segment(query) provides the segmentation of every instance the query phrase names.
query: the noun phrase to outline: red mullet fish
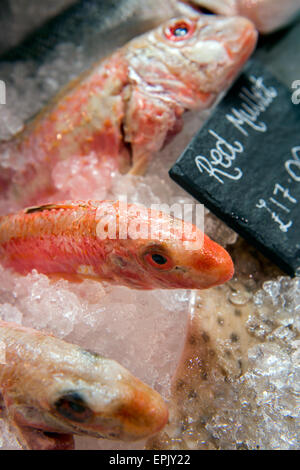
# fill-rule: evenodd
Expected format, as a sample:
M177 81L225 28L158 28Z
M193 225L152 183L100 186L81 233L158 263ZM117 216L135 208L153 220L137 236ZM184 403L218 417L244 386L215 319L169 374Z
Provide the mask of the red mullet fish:
M96 353L82 349L78 346L66 342L45 333L15 324L0 321L0 340L1 352L0 375L0 404L10 423L16 432L20 442L24 448L36 450L61 450L74 448L73 435L86 435L95 437L128 441L142 439L159 431L168 421L168 409L161 396L155 391L132 375L129 371L113 360L102 357Z
M2 144L1 150L6 167L1 171L0 184L4 196L10 200L19 201L19 207L48 201L55 190L53 173L57 164L73 157L96 156L100 166L108 165L111 170L141 174L145 171L150 160L182 126L182 114L188 110L202 110L210 107L221 92L228 87L252 52L256 44L257 34L253 24L248 19L237 17L231 18L211 17L207 15L201 15L196 18L180 18L169 20L157 28L131 41L67 86L45 110L40 114L13 140ZM19 170L13 170L9 163L16 157L21 162Z
M4 267L13 269L21 274L27 274L33 269L53 277L63 277L71 281L81 281L84 277L139 289L170 289L174 288L195 289L205 289L225 282L231 278L234 270L232 261L227 251L207 237L195 226L164 213L133 204L123 207L122 203L107 201L67 201L62 203L30 208L11 215L0 217L0 261Z

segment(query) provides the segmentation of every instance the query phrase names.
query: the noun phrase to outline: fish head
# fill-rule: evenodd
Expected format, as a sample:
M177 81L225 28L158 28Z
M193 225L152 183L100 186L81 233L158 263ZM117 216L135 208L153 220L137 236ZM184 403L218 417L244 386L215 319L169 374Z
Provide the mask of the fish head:
M172 98L185 109L198 109L205 108L213 102L220 92L227 88L240 70L253 51L257 40L257 32L252 22L242 17L225 17L210 15L197 15L197 17L180 17L169 20L157 28L133 42L129 48L134 56L130 62L135 69L135 76L147 83L147 93L155 93L163 98Z
M117 362L94 353L53 338L55 344L50 340L49 346L56 347L42 357L36 367L32 363L26 381L23 374L22 387L18 397L10 395L6 397L9 405L11 420L19 431L20 439L24 446L31 449L70 449L74 447L73 435L84 435L92 437L128 441L143 439L161 430L168 421L168 409L160 394L134 376ZM47 336L43 341L48 341Z
M169 243L153 241L142 249L142 255L146 270L149 276L153 276L156 288L174 288L197 289L207 289L224 283L231 279L234 271L231 258L225 249L211 240L205 235L203 235L203 242L199 245L198 249L190 249L178 243Z
M117 239L115 244L108 256L111 262L110 267L110 272L116 283L123 284L133 288L146 289L174 289L178 288L191 289L204 289L221 284L229 280L233 275L234 270L231 258L227 251L208 237L195 225L172 216L165 212L144 207L145 206L130 204L127 209L125 215L119 213L118 225L123 215L127 222L127 230L126 239Z
M84 361L88 364L87 373L81 372L80 380L75 379L72 383L65 381L62 387L55 387L52 391L51 408L52 418L63 427L63 431L81 435L87 435L99 438L127 441L133 441L145 438L161 430L168 421L168 409L162 398L157 392L137 378L115 361L104 358L95 353L82 350L83 357L90 356Z

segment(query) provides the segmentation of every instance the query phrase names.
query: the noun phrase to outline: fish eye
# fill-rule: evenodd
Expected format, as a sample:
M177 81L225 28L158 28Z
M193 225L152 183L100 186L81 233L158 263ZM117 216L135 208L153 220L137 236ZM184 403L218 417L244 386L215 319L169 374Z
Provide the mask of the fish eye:
M56 401L54 405L58 413L64 417L72 421L79 422L84 422L92 417L93 413L90 409L85 403L83 399L78 392L71 392L65 394Z
M173 266L172 260L165 254L160 253L155 251L149 251L151 252L147 252L144 256L146 263L155 268L161 270L168 270L172 268Z
M152 255L152 259L156 264L161 265L163 265L167 263L167 259L163 256L159 254L154 254Z
M165 36L169 39L173 41L180 41L189 38L194 33L195 29L195 23L192 22L187 20L177 20L176 22L168 26L165 31Z

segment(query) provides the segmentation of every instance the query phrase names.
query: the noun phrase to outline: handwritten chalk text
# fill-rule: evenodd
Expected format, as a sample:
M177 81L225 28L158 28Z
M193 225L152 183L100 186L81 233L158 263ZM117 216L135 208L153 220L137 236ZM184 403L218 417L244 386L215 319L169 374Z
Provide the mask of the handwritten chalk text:
M293 226L293 220L290 214L293 207L298 204L298 200L293 195L289 187L283 186L279 183L276 183L274 187L272 196L267 199L269 200L260 199L256 205L256 208L265 210L270 214L273 221L278 224L279 228L283 233L287 233L289 229ZM285 169L294 182L300 182L300 146L291 148L291 153L293 158L285 162ZM296 163L299 174L295 173L294 163L295 165Z
M217 179L218 183L224 184L224 177L233 180L239 180L242 178L243 174L241 169L236 167L230 172L226 169L230 169L238 154L243 152L244 148L240 141L236 141L232 144L231 144L212 130L210 128L209 132L216 140L216 147L210 150L210 160L203 156L197 156L195 160L197 167L202 174L205 171L211 176Z
M266 123L259 120L260 115L267 110L267 109L278 95L277 90L273 87L269 87L265 86L263 77L256 78L255 76L251 76L250 79L253 85L251 88L243 87L241 93L238 94L242 100L242 102L239 108L232 108L231 113L226 115L226 119L245 136L249 135L248 130L244 127L248 126L258 132L266 132L268 128Z
M292 84L292 89L296 90L292 93L292 103L295 105L299 105L300 103L300 80L295 80Z
M261 114L266 111L278 95L277 90L273 87L267 87L264 83L263 77L256 78L254 75L249 78L254 86L248 87L243 87L239 95L242 101L239 108L232 108L231 114L226 114L226 119L245 137L249 136L249 129L244 128L247 126L257 132L262 133L268 130L267 124L259 119ZM211 148L209 157L202 155L195 156L195 163L200 173L206 172L210 176L215 178L220 184L224 184L225 179L235 181L239 181L243 175L242 169L233 165L238 155L244 153L244 146L238 139L232 144L213 130L209 128L209 132L216 140L215 148ZM295 161L290 165L295 167Z

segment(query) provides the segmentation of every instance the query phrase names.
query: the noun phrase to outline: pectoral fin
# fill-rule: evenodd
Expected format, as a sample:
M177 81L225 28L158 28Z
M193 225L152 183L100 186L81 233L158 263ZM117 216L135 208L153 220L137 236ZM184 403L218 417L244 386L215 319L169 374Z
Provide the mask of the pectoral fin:
M147 169L149 162L149 160L147 156L142 156L135 161L132 166L128 173L128 174L137 176L144 175Z

